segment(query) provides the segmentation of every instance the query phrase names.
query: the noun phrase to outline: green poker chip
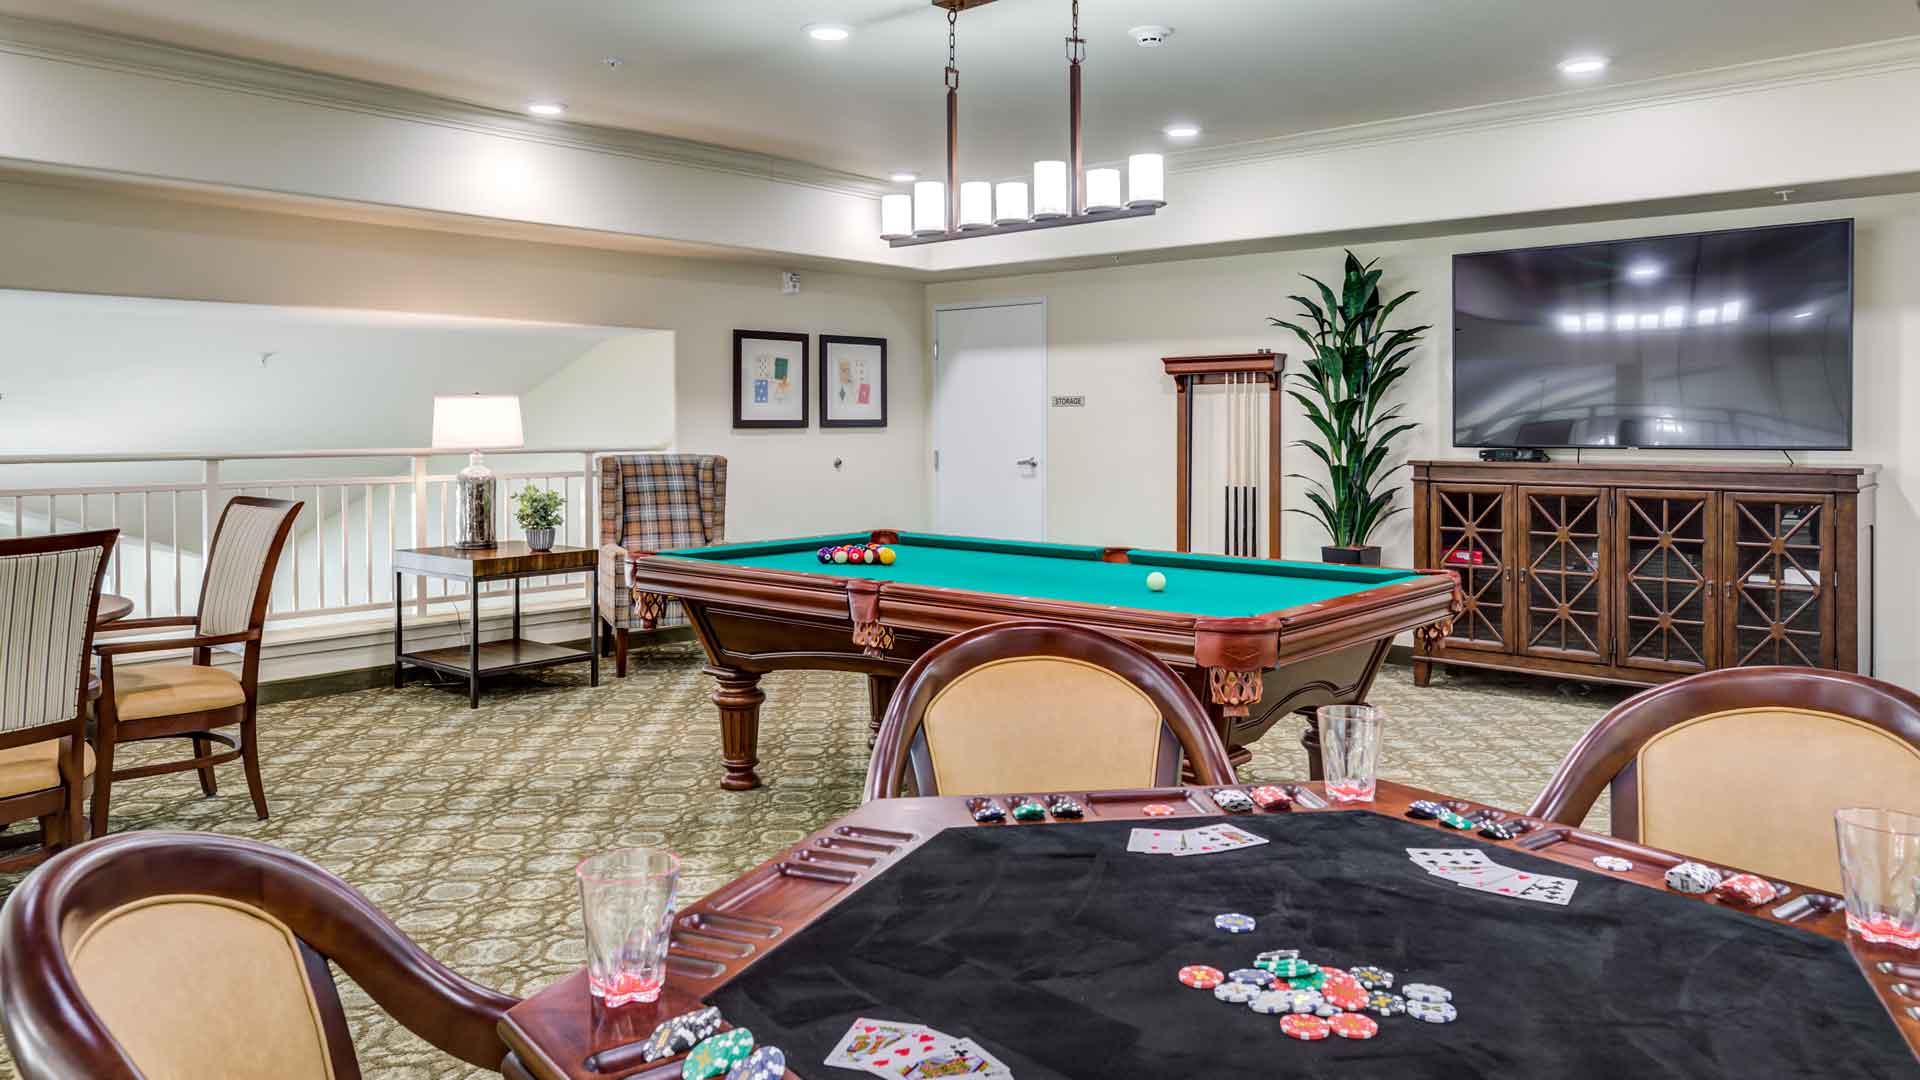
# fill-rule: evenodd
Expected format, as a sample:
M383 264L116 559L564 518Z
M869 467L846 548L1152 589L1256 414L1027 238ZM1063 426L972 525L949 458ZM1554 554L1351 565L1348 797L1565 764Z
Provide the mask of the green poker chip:
M1294 957L1274 960L1270 968L1266 963L1257 965L1283 978L1291 979L1316 974L1319 969L1316 965L1300 958Z
M1325 987L1328 980L1325 972L1316 970L1306 975L1291 977L1287 980L1289 987L1297 989L1319 990Z
M1444 826L1454 829L1465 831L1475 828L1475 823L1462 815L1449 811L1441 814L1438 819Z

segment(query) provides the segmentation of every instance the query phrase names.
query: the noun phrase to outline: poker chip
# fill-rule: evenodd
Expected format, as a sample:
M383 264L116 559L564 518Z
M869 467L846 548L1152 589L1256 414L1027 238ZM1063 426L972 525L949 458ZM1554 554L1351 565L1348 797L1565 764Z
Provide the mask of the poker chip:
M1410 1008L1413 1002L1445 1003L1451 1001L1453 995L1446 988L1431 984L1411 983L1404 986L1400 991L1407 1000Z
M1271 967L1266 969L1281 977L1290 979L1310 975L1319 971L1318 966L1295 956L1281 958L1275 961Z
M1345 1014L1340 1006L1324 1001L1312 1011L1314 1015L1324 1019L1328 1019Z
M1295 960L1299 958L1299 951L1294 949L1264 951L1258 954L1253 966L1274 972L1281 961L1288 960Z
M1350 973L1363 988L1370 990L1391 988L1394 983L1394 972L1372 965L1362 965L1350 969Z
M1018 821L1035 821L1044 819L1046 815L1045 807L1036 799L1025 799L1014 805L1011 811L1013 818Z
M1618 856L1602 855L1593 858L1592 863L1600 869L1617 872L1624 872L1631 871L1635 865L1629 860Z
M1406 1005L1406 1014L1424 1022L1437 1024L1454 1022L1458 1015L1456 1007L1447 1001L1431 1001L1409 1000Z
M1217 1000L1233 1004L1248 1004L1263 992L1263 988L1249 983L1228 981L1215 986L1213 993Z
M1345 1039L1363 1040L1374 1038L1379 1032L1378 1022L1362 1013L1352 1012L1338 1015L1329 1020L1329 1026L1333 1033Z
M1383 990L1375 990L1368 994L1366 1005L1367 1010L1383 1017L1404 1014L1407 1009L1407 1002L1399 995Z
M1173 816L1176 812L1173 807L1165 804L1155 803L1148 804L1142 808L1142 813L1147 816L1156 817Z
M1201 989L1212 989L1218 986L1224 981L1225 977L1219 969L1205 965L1188 965L1179 970L1178 977L1180 982L1190 987Z
M1462 815L1449 811L1444 810L1438 816L1437 820L1444 826L1452 829L1464 831L1473 829L1476 823Z
M786 1060L783 1049L771 1046L762 1046L753 1050L748 1057L733 1066L725 1075L725 1080L781 1080L786 1071Z
M1774 899L1775 891L1772 884L1759 876L1748 873L1737 873L1722 880L1713 890L1713 895L1723 902L1749 907L1759 906Z
M705 1039L692 1049L683 1062L681 1072L682 1080L709 1080L727 1073L732 1067L748 1058L754 1048L754 1040L751 1032L744 1028L734 1028Z
M1328 1021L1312 1015L1293 1014L1284 1016L1280 1023L1282 1032L1290 1037L1305 1041L1321 1040L1330 1036L1332 1030Z
M1212 793L1212 800L1224 811L1231 813L1251 812L1256 804L1244 791L1236 788L1225 788Z
M1369 998L1368 992L1356 985L1350 986L1328 986L1322 993L1326 1001L1340 1009L1357 1012L1365 1008Z
M1290 1013L1312 1013L1326 1001L1318 991L1307 989L1284 989L1277 991L1283 998Z
M1223 913L1215 916L1214 921L1215 928L1232 933L1250 933L1256 928L1256 920L1252 916L1239 913Z
M1049 801L1049 808L1055 817L1061 819L1078 819L1084 817L1084 809L1079 802L1066 795L1056 795Z
M1291 1012L1291 1002L1286 991L1263 991L1247 1002L1248 1007L1255 1012L1268 1015Z
M1321 967L1320 972L1324 977L1324 988L1345 988L1359 990L1365 989L1357 978L1350 972L1331 967Z
M1304 975L1291 977L1287 979L1289 986L1296 989L1320 990L1326 986L1328 981L1327 975L1323 972L1317 970Z
M1524 828L1516 823L1508 822L1488 822L1479 829L1479 835L1492 840L1503 841L1511 840L1523 834Z
M1664 876L1668 888L1688 895L1699 895L1709 893L1722 882L1722 876L1718 870L1695 862L1682 862L1668 869Z
M1430 800L1416 800L1409 805L1406 816L1420 820L1433 820L1448 812L1441 804Z
M722 1023L721 1011L716 1007L708 1006L674 1016L661 1023L651 1032L642 1049L642 1060L650 1062L691 1050L695 1045L717 1033Z
M1251 985L1263 988L1272 987L1274 980L1274 976L1268 972L1257 968L1244 968L1235 970L1226 975L1229 981Z
M1277 810L1289 808L1293 798L1282 788L1275 785L1262 785L1251 788L1249 795L1253 802L1263 810Z

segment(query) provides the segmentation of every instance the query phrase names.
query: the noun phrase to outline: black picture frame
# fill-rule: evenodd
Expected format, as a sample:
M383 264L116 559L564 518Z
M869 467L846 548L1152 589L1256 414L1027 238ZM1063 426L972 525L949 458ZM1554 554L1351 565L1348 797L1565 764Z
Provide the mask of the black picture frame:
M888 370L888 338L821 334L819 338L819 352L822 360L818 381L820 424L821 428L885 428L888 422L888 400L890 385ZM832 350L835 345L877 348L879 354L878 389L878 416L858 419L836 418L832 414L830 385L833 381L835 367Z
M733 406L732 427L738 429L806 428L810 424L808 387L811 381L809 336L803 333L735 329L733 338L732 402ZM751 359L750 348L757 342L786 342L797 346L800 359L798 377L786 380L795 390L792 396L798 400L799 417L749 417L743 410L743 405L760 405L743 393L746 363Z

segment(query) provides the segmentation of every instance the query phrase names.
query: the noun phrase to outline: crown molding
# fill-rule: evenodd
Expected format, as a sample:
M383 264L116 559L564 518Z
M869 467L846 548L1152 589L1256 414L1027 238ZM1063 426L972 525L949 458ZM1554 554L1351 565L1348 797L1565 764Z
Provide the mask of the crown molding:
M1166 162L1170 173L1204 171L1336 151L1574 119L1920 68L1920 35L1916 35L1626 83L1435 112L1169 153Z
M490 136L755 178L875 199L891 188L879 180L790 159L645 132L560 121L534 121L511 112L385 85L261 62L21 16L0 14L0 52L409 122L441 126Z

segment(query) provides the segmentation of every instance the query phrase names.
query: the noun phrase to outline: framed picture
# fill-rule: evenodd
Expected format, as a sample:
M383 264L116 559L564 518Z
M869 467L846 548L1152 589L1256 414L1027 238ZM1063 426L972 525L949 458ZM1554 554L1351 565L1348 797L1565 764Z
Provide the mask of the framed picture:
M809 337L803 334L736 329L734 333L733 428L806 428L809 423L808 393L809 375Z
M885 427L887 423L887 339L823 334L819 338L822 361L819 389L821 427Z

